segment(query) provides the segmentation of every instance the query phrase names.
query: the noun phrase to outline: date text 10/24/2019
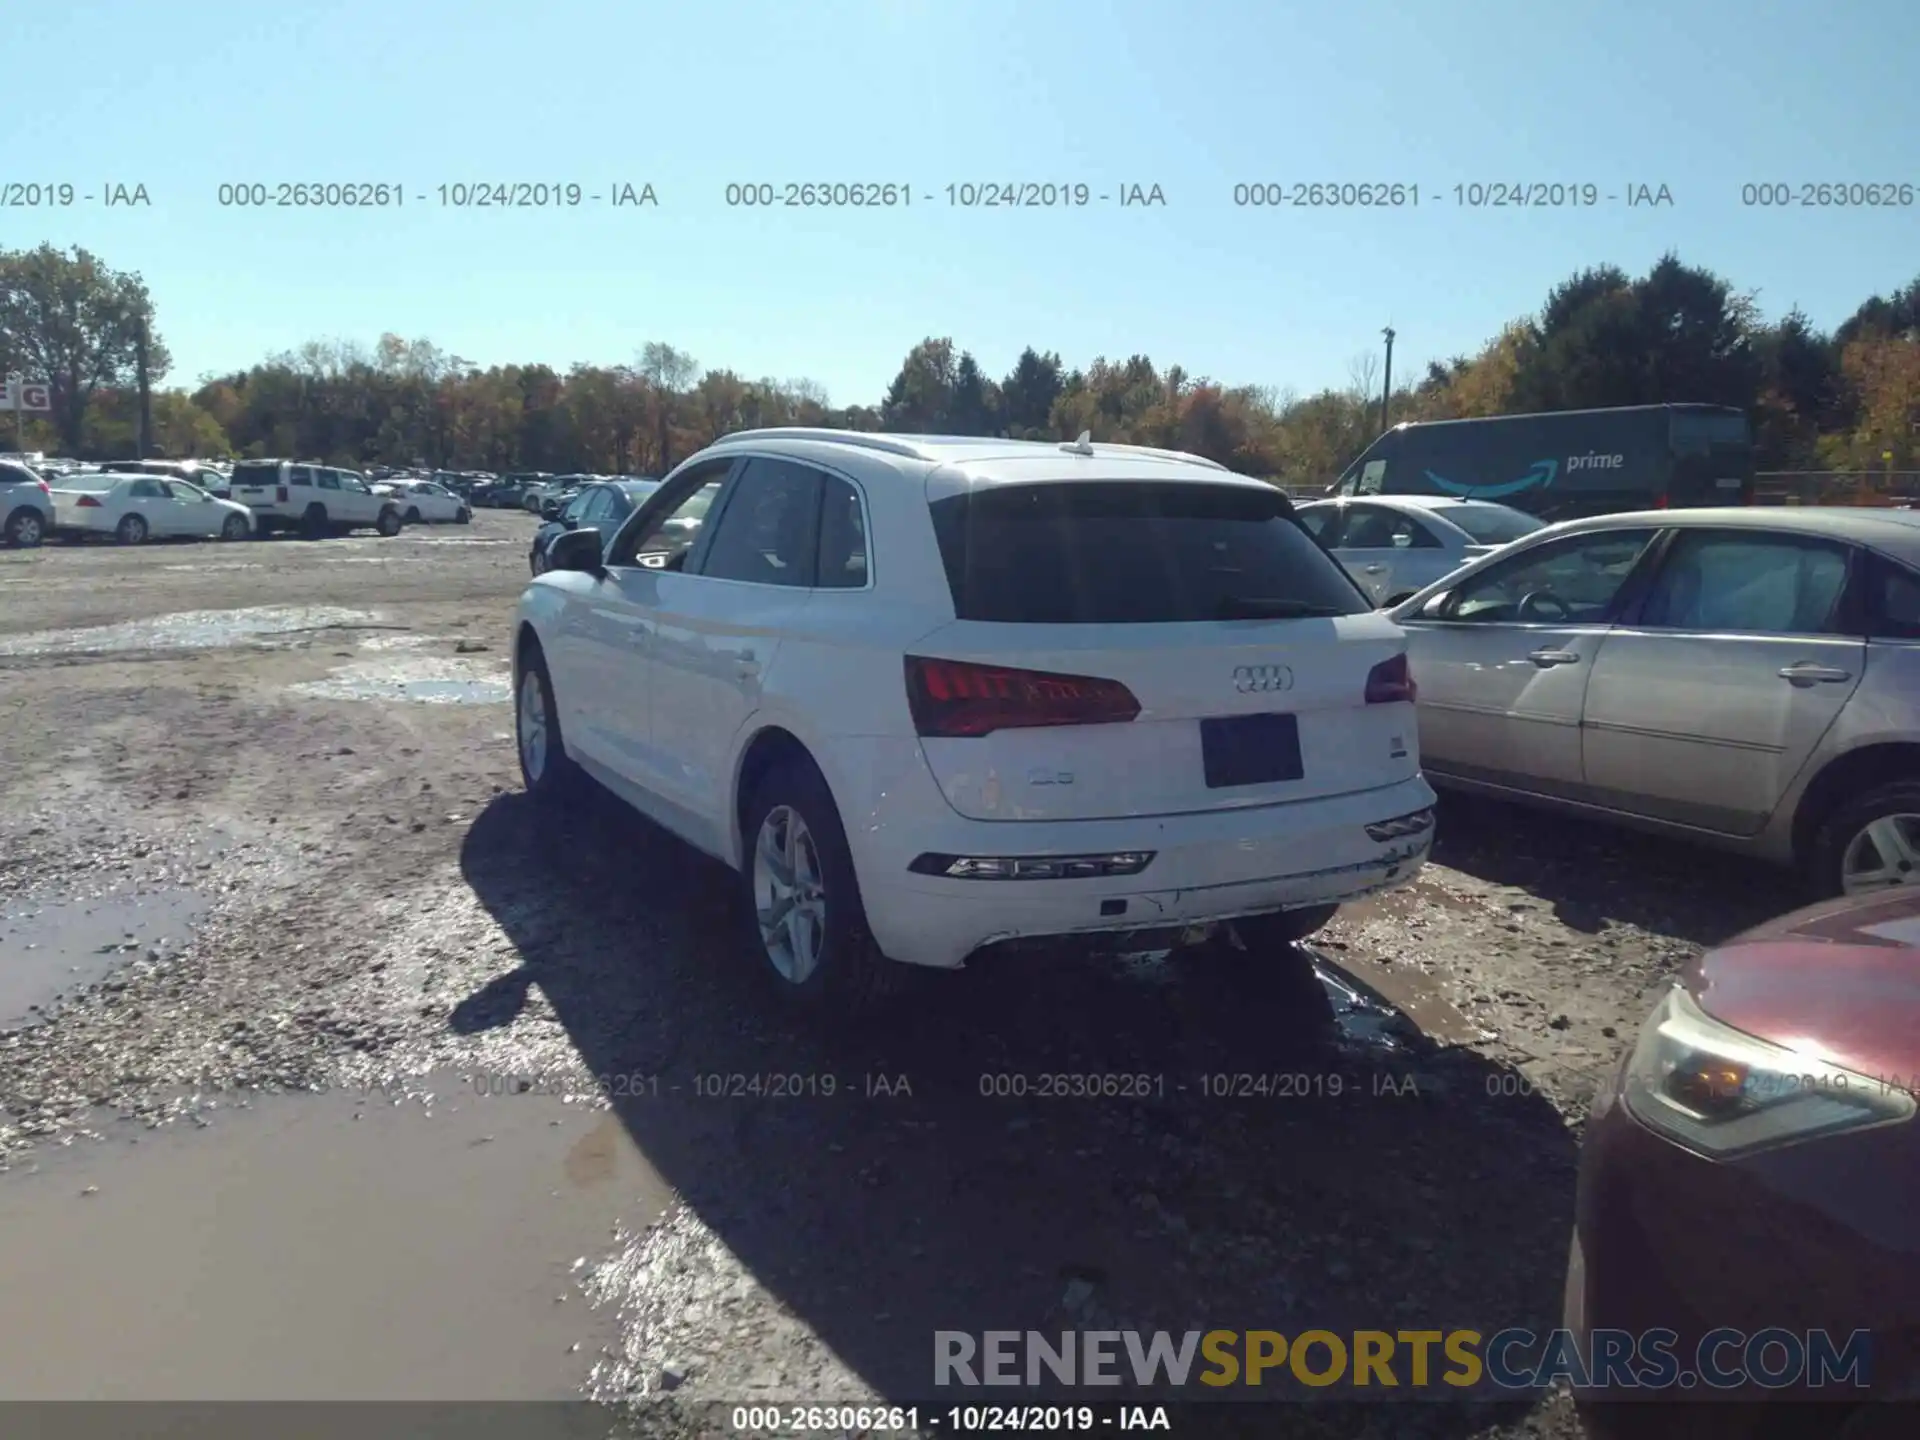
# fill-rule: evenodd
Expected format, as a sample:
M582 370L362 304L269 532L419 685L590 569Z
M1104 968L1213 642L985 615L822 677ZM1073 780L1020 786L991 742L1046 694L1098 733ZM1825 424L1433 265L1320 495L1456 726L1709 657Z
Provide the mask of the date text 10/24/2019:
M1411 209L1440 206L1465 209L1586 209L1610 204L1630 208L1669 208L1675 203L1672 191L1666 183L1642 182L1604 184L1595 182L1502 180L1458 183L1448 186L1429 186L1408 182L1273 181L1235 183L1232 192L1233 205L1240 208L1273 209Z

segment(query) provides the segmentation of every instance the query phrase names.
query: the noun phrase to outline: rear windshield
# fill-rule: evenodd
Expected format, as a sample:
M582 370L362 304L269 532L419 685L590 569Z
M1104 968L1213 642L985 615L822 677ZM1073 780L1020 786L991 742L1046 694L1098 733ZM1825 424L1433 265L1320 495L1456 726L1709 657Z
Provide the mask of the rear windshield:
M278 483L280 466L277 462L270 463L236 464L231 475L231 483L237 485L273 485Z
M1439 511L1444 518L1468 533L1477 543L1491 545L1505 544L1544 527L1544 522L1533 516L1504 507L1494 506L1464 505Z
M1300 613L1356 614L1370 607L1343 571L1288 515L1284 497L1269 489L1200 483L1074 481L986 489L938 500L929 509L959 619L988 622L1051 624L1177 623Z

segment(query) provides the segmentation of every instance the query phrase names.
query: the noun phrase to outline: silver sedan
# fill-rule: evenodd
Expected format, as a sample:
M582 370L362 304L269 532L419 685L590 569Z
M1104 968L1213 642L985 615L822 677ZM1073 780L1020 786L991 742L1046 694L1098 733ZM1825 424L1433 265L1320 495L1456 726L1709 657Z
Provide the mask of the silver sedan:
M1832 895L1920 882L1920 512L1786 507L1641 512L1573 521L1545 529L1419 592L1391 612L1409 633L1424 767L1431 782L1707 843L1802 869L1817 893Z

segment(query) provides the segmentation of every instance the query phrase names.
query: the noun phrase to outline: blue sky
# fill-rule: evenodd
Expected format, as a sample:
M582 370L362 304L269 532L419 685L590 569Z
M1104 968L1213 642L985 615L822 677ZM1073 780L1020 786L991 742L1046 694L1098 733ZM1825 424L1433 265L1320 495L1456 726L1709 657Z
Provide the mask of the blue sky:
M1669 248L1754 290L1769 315L1798 303L1823 327L1920 273L1920 206L1875 212L1743 208L1744 182L1920 182L1920 95L1910 82L1920 9L1904 0L1469 0L1321 5L1208 0L685 0L324 0L75 0L17 6L8 23L4 181L145 184L151 208L0 209L0 246L79 243L147 277L181 382L317 338L426 337L473 362L622 363L655 338L746 376L813 377L840 403L876 401L912 343L949 334L997 376L1029 342L1077 363L1138 352L1223 381L1310 390L1340 384L1391 323L1397 375L1477 346L1578 267L1610 260L1638 274ZM442 182L652 183L658 207L477 211L439 206ZM947 184L1010 181L1161 186L1165 207L971 211L946 204ZM1454 185L1502 181L1669 187L1672 206L1531 211L1462 209ZM724 203L729 182L910 182L909 209L751 213ZM407 197L398 211L222 209L217 187L235 181L399 182ZM1260 211L1233 204L1237 182L1418 184L1418 209Z

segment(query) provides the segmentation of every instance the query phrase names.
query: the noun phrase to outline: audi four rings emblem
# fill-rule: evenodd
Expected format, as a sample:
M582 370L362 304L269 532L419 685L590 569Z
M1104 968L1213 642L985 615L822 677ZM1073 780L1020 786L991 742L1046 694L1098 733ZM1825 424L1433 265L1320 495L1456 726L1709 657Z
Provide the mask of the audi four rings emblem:
M1261 693L1285 691L1292 688L1294 677L1290 668L1283 665L1254 665L1237 667L1233 672L1233 679L1236 690L1241 693Z

